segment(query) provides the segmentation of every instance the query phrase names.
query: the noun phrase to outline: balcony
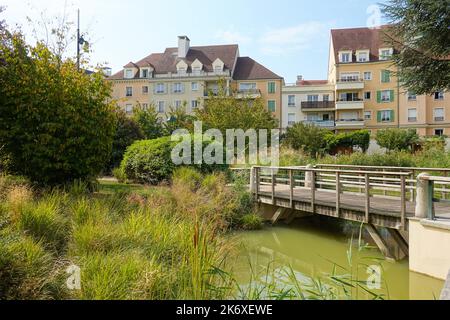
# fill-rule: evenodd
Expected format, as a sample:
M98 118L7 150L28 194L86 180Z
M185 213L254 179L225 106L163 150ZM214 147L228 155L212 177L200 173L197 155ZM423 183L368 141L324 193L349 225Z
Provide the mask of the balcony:
M335 128L335 121L333 120L304 120L306 121L302 121L302 123L307 124L313 125L324 128Z
M261 91L258 89L241 89L243 90L238 90L236 93L236 98L239 99L256 99L261 97Z
M360 78L342 78L344 79L339 79L336 84L336 90L359 90L364 89L364 80Z
M308 102L303 102L301 103L301 107L302 111L307 112L327 111L331 110L335 110L337 104L333 101L310 101Z
M224 70L226 71L210 72L206 72L204 71L188 73L186 72L173 73L171 72L164 74L156 74L154 75L154 79L163 79L184 78L202 78L206 77L208 78L227 77L231 77L231 74L229 70Z
M360 129L364 127L365 123L364 119L342 119L336 121L336 128L346 128L351 129L353 128Z
M364 101L363 99L355 98L350 100L344 99L338 99L336 103L336 110L359 110L364 109Z

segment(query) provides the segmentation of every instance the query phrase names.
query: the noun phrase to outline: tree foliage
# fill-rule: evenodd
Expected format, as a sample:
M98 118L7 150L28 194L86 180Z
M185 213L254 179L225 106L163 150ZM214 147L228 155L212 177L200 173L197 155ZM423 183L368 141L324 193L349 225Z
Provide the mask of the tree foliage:
M164 134L169 136L178 129L186 129L190 132L193 132L194 122L198 119L196 119L195 115L191 115L186 112L186 101L182 107L183 108L170 108L169 112L167 115L167 121L163 124L164 130Z
M399 69L398 76L401 83L409 90L418 94L431 94L441 90L450 89L450 13L448 0L390 0L382 9L386 17L392 25L385 32L387 40L398 50L394 55L394 60Z
M113 142L111 158L108 169L109 171L119 166L122 160L125 153L126 149L130 146L136 141L145 139L145 136L140 126L134 119L127 116L124 111L118 110L116 113L116 118L117 118L115 134Z
M100 173L110 156L115 124L115 118L110 104L106 103L110 96L111 88L105 83L102 74L86 75L82 72L78 72L74 63L69 60L63 61L40 42L34 47L26 44L22 34L7 35L0 43L0 104L2 109L0 113L0 143L3 155L10 159L8 168L12 173L24 175L41 184L56 184L68 182L75 179L89 179Z
M286 133L285 143L291 147L296 150L301 150L309 154L312 158L316 158L319 154L324 154L328 148L327 142L326 138L330 131L319 127L312 124L305 124L300 122L287 129L287 135Z
M147 108L143 108L140 104L134 108L133 115L133 119L139 126L142 132L146 139L155 139L163 136L163 127L160 120L158 119L158 115L153 105Z
M266 129L271 130L279 127L277 121L267 109L261 99L236 99L235 97L227 95L225 90L222 85L219 85L219 91L217 95L209 94L208 100L205 98L204 107L196 110L196 115L199 121L203 121L203 126L205 130L212 129L218 129L225 135L227 129L241 129L245 131L249 129Z
M396 129L386 129L384 130L380 130L377 132L376 139L377 142L380 147L385 148L389 151L399 151L408 150L412 149L413 145L418 144L419 138L415 130L409 129L410 130Z

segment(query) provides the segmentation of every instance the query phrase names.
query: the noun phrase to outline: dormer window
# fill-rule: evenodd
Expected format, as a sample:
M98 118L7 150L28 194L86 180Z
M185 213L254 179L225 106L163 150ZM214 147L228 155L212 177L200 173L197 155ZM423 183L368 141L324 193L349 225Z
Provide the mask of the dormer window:
M342 63L351 63L352 61L352 51L343 51L339 53L339 62Z
M379 50L379 60L388 60L392 58L393 53L393 49L391 48L383 48Z
M176 67L177 67L177 73L180 75L185 75L187 71L188 65L182 60L180 61L179 61Z
M191 65L192 73L195 75L200 75L203 69L203 65L197 58Z
M141 69L141 78L149 78L149 75L150 73L148 68L143 68L145 69Z
M361 51L357 51L357 61L360 62L368 62L369 60L369 52L368 50L365 50Z
M124 74L126 79L130 79L133 78L133 69L125 69L125 70Z
M224 64L222 60L218 58L214 61L213 65L213 69L215 74L221 74L223 72L224 68Z

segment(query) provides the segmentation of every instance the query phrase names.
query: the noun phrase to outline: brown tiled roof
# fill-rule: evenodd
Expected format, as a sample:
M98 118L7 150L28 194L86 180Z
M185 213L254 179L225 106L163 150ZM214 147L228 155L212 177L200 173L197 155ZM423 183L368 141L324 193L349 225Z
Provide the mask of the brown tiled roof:
M297 85L300 86L305 86L320 85L324 85L328 84L328 81L326 80L300 80L302 81L297 81Z
M135 63L131 62L130 62L123 67L125 68L138 68L138 67Z
M336 61L339 61L338 56L340 51L351 50L355 52L357 50L370 50L370 61L379 61L379 48L390 47L392 46L385 42L384 31L387 31L388 26L383 26L377 29L363 28L339 29L331 30L331 34ZM357 59L353 59L354 62Z
M235 71L233 78L236 80L248 80L269 79L282 79L282 78L254 60L249 57L240 57L238 59Z
M177 57L178 48L167 48L164 53L157 53L151 54L136 63L137 67L145 67L151 65L154 69L156 74L176 73L177 71L176 65L182 60L186 62L190 66L197 58L203 65L203 70L209 72L213 72L213 62L218 58L223 61L226 69L233 71L235 61L238 54L238 45L219 45L215 46L199 46L190 48L186 58L181 59ZM123 79L123 70L108 78L111 79Z

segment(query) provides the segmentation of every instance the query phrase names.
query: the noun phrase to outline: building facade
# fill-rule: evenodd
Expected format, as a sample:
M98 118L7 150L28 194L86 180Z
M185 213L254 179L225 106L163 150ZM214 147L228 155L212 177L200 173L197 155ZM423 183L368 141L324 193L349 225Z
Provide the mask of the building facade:
M107 79L113 83L113 97L119 106L128 113L132 113L134 108L139 105L145 108L155 107L162 120L171 109L185 107L187 112L191 114L197 108L201 108L203 100L210 94L217 94L221 83L225 86L226 93L235 95L237 99L242 98L261 98L266 106L281 123L281 91L284 79L249 57L240 57L238 45L225 45L194 47L190 47L190 39L186 36L179 36L177 48L167 48L164 53L154 53L135 63L130 61L122 70Z

